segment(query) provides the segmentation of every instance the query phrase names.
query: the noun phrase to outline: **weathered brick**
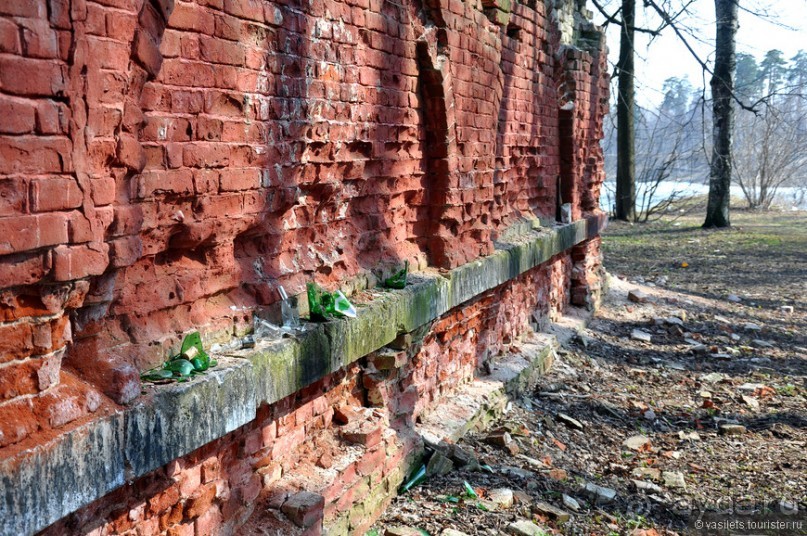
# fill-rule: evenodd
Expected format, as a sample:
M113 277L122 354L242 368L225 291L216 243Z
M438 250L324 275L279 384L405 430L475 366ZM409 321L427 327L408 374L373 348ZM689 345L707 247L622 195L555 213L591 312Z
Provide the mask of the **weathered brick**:
M38 384L37 372L42 364L42 359L34 359L21 362L12 362L0 367L0 401L10 400L23 395L34 394L40 392Z
M69 109L63 104L48 100L37 102L36 115L36 131L43 134L66 134L68 130Z
M43 214L26 216L0 218L0 255L25 251L67 242L68 236L67 216L63 214Z
M91 194L93 202L97 206L101 206L108 205L114 202L116 193L116 183L114 178L110 177L105 177L91 180Z
M201 488L190 498L185 502L184 513L185 517L191 519L197 518L209 511L216 496L216 486L208 484Z
M212 508L197 518L194 524L195 536L206 536L220 533L219 532L222 524L222 516L220 511L216 508Z
M67 281L84 278L91 275L101 275L109 265L109 244L93 244L77 246L58 246L53 253L53 278L57 281Z
M0 174L43 174L72 172L73 168L70 141L65 138L42 138L31 136L12 137L0 138Z
M19 55L21 51L21 47L19 39L19 30L17 26L12 20L0 19L0 52L8 53L12 54Z
M0 177L0 216L7 216L25 213L27 207L28 189L28 182L22 178L14 178Z
M55 59L59 58L59 52L58 35L50 26L48 20L33 20L29 19L20 21L22 47L26 57L35 58Z
M151 76L156 76L159 72L162 65L163 57L160 52L158 44L154 42L153 38L146 31L140 31L135 36L135 43L134 47L135 53L135 57L145 68Z
M2 121L0 121L0 133L7 134L20 134L32 132L36 126L35 109L31 101L10 97L0 94L0 117L2 117Z
M83 194L74 178L49 178L47 179L36 179L31 181L31 209L35 212L47 212L72 209L81 206L83 199Z
M45 0L33 0L25 2L19 2L3 3L0 7L0 14L18 17L22 17L36 19L44 19L47 15L47 9Z
M178 503L180 498L179 484L175 484L170 486L162 492L156 494L148 500L148 511L151 515L160 514L168 510Z
M64 65L59 62L51 60L40 60L11 56L1 56L0 61L0 86L6 92L17 95L34 96L61 96L65 90L66 78L66 70Z
M302 491L291 496L282 504L281 511L298 526L306 528L312 526L323 518L324 498L321 494Z
M261 184L261 173L259 169L252 169L227 169L222 171L219 184L222 191L236 191L260 188Z
M492 252L492 237L521 216L554 216L561 159L558 124L573 127L575 217L598 209L588 186L600 181L602 161L596 138L607 97L606 61L573 50L556 57L558 42L543 4L514 6L520 39L503 36L476 4L454 0L432 10L450 30L438 48L418 49L422 23L401 24L379 0L315 1L292 9L261 0L102 0L87 2L35 0L0 5L0 118L0 202L0 321L26 327L0 344L6 366L20 366L69 343L72 325L80 328L67 353L66 382L75 374L121 404L141 395L138 370L160 363L190 328L211 339L241 331L251 320L242 305L275 302L274 280L298 294L312 277L330 288L358 276L369 266L411 264L451 268ZM112 494L78 514L49 532L210 534L245 519L262 486L279 486L299 468L324 459L315 437L358 425L347 437L370 447L329 485L329 512L355 528L366 526L376 506L375 486L395 489L410 446L384 451L381 425L362 411L353 422L333 429L333 419L350 420L332 408L371 403L394 413L396 427L405 427L472 377L486 355L496 355L537 316L557 314L571 299L584 304L597 288L595 250L563 255L444 316L422 342L396 343L401 352L371 358L382 372L359 374L358 363L260 413L256 421L200 449ZM10 427L4 413L17 399L0 403L0 446L28 437L37 427L61 427L84 414L84 403L57 381L60 369L50 353L41 367L20 384L5 381L11 392L48 389L47 402L25 417L38 425ZM569 125L558 114L558 102L573 98L577 116ZM66 98L68 58L71 64L70 99ZM67 136L76 127L87 136Z
M5 285L11 287L23 285L31 285L43 279L50 269L50 252L41 252L25 253L0 257L0 280Z
M138 198L150 198L156 195L163 194L177 194L188 195L194 193L193 172L189 169L180 169L162 172L145 172L139 176L137 194Z
M32 404L30 399L22 399L20 400L14 400L0 406L0 448L20 442L38 430L39 427L38 422L33 412Z
M127 167L137 172L142 171L145 165L145 156L142 148L138 140L132 135L125 133L121 133L118 138L117 143L117 157L120 162Z
M215 20L212 14L206 10L194 4L181 2L176 4L175 8L171 17L171 27L183 30L191 30L208 35L213 35L215 28Z

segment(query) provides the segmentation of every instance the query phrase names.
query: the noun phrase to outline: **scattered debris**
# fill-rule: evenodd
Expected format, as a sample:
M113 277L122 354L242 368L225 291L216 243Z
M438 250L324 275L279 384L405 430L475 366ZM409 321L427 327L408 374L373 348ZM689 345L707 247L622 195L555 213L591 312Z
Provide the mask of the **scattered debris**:
M760 383L745 383L736 388L740 391L749 392L755 392L764 389L766 386Z
M507 526L507 532L515 536L545 536L545 533L543 529L531 521L527 520L520 520L512 523Z
M444 475L449 473L454 469L454 464L452 460L444 455L438 450L431 455L426 466L426 470L427 476L440 475Z
M323 496L319 494L306 491L302 491L292 495L285 501L281 507L281 511L294 523L298 526L305 528L310 527L321 518L323 508L325 501Z
M192 376L205 373L208 369L217 365L217 361L211 358L204 350L199 332L193 332L184 337L179 353L169 359L160 367L143 372L140 377L142 381L154 383L187 382Z
M724 380L727 377L723 374L715 372L701 376L700 380L709 383L716 383Z
M760 407L760 402L755 398L751 396L742 395L741 397L744 403L752 409L757 411Z
M636 289L629 291L628 296L628 300L635 303L647 303L650 299L648 294L641 290Z
M702 502L721 495L742 475L745 494L754 499L792 495L807 485L802 460L807 433L798 417L803 411L806 345L803 336L804 309L797 305L801 295L774 293L765 299L777 305L753 307L754 299L763 304L760 293L748 292L740 307L707 297L727 295L720 287L700 287L700 280L685 280L689 294L675 293L683 278L703 273L700 262L685 275L671 274L664 288L641 287L649 301L640 307L624 302L631 285L615 279L615 291L585 330L585 344L579 336L558 352L554 366L534 392L512 399L506 415L493 423L491 432L473 433L456 443L440 446L440 452L453 462L453 471L428 478L392 504L383 523L420 528L435 536L450 528L468 535L517 534L508 527L518 521L533 522L538 534L629 534L635 536L668 536L685 533L687 520L672 510L679 501ZM649 334L652 345L625 336L635 329ZM777 303L795 303L794 312L788 315ZM643 281L655 281L657 274L647 274ZM477 498L463 489L466 480ZM553 509L566 513L567 518L551 514ZM519 448L514 456L505 444ZM746 324L758 325L760 330L746 329Z
M537 501L532 507L533 512L537 512L556 520L561 523L568 521L571 516L569 513L563 510L543 501Z
M563 469L557 468L553 468L548 471L547 475L550 479L558 481L565 481L568 477L568 473Z
M632 480L633 483L637 490L638 491L646 492L651 493L663 493L663 489L659 486L651 482L646 481L642 480Z
M469 535L463 532L449 528L446 528L441 534L440 532L440 536L469 536Z
M565 507L575 512L579 512L581 509L580 505L578 501L572 497L566 494L562 494L562 501Z
M640 329L635 329L631 331L630 338L634 340L642 342L651 343L652 341L652 334L644 330Z
M686 488L686 484L684 476L681 472L675 471L663 471L662 474L662 479L665 486L669 488L679 488L684 489Z
M585 483L584 491L592 497L597 504L609 503L615 499L617 495L617 491L610 488L600 486L593 483Z
M643 435L637 435L627 438L623 443L623 445L628 448L635 451L642 451L649 450L650 446L650 439Z
M651 478L653 480L660 480L660 470L656 468L644 467L635 467L631 472L631 476L640 479L647 477Z
M696 441L700 441L701 439L700 435L696 431L687 432L682 430L678 432L678 436L680 440Z
M418 529L407 526L393 525L394 526L387 527L384 533L385 536L424 536L424 532Z
M407 283L408 274L409 268L409 262L410 261L406 260L403 268L402 268L389 278L384 279L384 287L392 289L402 289L406 287Z
M496 488L488 492L488 499L502 508L509 508L513 506L514 502L514 493L512 489L506 488Z
M718 428L719 433L722 435L740 435L745 434L747 430L745 426L740 425L736 424L721 424Z
M583 424L579 421L569 416L564 413L557 413L557 420L571 427L579 430L583 430L584 428Z

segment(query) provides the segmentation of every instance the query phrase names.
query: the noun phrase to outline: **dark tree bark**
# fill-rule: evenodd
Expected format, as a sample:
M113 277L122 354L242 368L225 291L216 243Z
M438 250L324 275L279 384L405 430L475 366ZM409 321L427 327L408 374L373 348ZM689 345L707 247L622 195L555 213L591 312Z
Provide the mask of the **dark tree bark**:
M716 24L716 47L714 72L710 83L713 97L713 148L710 169L710 180L707 211L704 227L730 227L729 211L730 186L732 171L731 155L732 139L732 128L734 119L733 98L733 83L736 64L736 33L738 26L738 0L715 0Z
M616 192L616 219L628 221L635 221L635 201L636 197L635 174L635 136L634 113L635 108L634 67L634 50L635 0L622 0L622 17L619 59L617 66L618 72L617 119L617 169Z

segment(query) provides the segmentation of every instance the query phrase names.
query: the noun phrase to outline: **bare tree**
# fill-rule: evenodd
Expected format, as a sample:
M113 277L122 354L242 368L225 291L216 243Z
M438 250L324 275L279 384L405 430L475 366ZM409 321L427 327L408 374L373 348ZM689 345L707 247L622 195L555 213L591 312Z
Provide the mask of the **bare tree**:
M617 128L617 153L616 218L625 221L634 221L636 216L635 211L636 190L635 181L635 125L634 121L635 107L634 54L635 19L635 0L622 0L622 16L620 48L618 65Z
M769 208L779 188L805 172L807 168L807 136L800 128L799 117L793 117L773 106L768 106L763 114L758 115L746 114L739 118L735 130L735 146L733 152L734 178L744 194L750 208Z
M678 88L669 89L665 102L656 110L646 109L637 105L634 116L636 132L636 210L632 222L646 222L661 216L678 201L685 198L688 184L675 182L681 175L691 175L691 166L702 149L691 141L698 136L697 127L693 118L700 112L689 100L689 95L684 95L674 89L690 90L677 79L670 79L670 86L678 82ZM606 126L603 147L610 174L615 169L613 162L618 151L616 141L617 127L612 119ZM606 183L608 197L615 201L617 196L613 188Z
M729 209L732 168L731 152L734 115L733 102L734 97L733 83L736 64L736 34L738 26L738 8L739 0L715 0L716 26L715 61L711 85L713 101L713 146L710 170L710 178L707 211L703 227L730 227Z

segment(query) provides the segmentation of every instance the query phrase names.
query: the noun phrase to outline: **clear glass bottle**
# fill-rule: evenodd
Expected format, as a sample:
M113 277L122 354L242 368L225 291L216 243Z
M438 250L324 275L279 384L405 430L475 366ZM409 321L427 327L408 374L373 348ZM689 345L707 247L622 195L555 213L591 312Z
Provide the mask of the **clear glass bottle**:
M283 327L292 329L300 327L299 313L296 308L292 305L288 296L283 286L279 286L278 291L281 298L281 312Z

